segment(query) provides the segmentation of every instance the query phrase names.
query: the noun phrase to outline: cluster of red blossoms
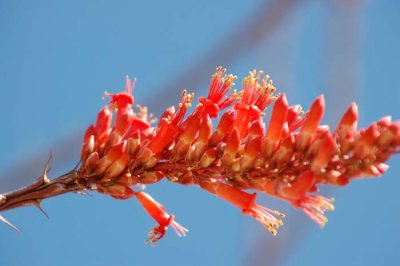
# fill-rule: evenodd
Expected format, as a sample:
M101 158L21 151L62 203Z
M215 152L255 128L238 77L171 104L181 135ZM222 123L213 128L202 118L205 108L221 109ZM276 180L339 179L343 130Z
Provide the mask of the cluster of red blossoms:
M352 104L344 114L336 129L331 131L327 125L319 125L325 110L324 96L320 96L312 104L307 113L298 105L289 106L285 94L276 94L276 90L268 76L262 76L262 72L251 71L243 80L241 92L232 91L236 76L226 74L226 70L218 66L212 77L208 97L199 97L199 102L190 114L186 115L195 95L183 92L178 106L166 109L157 125L153 127L154 119L147 113L147 109L140 106L133 110L134 99L132 95L134 83L127 78L125 91L117 94L104 94L111 100L99 113L95 124L89 126L84 136L79 173L80 182L90 189L120 199L135 197L158 224L149 234L149 241L154 244L163 237L168 226L172 227L179 236L184 236L188 230L176 222L163 206L146 193L134 190L137 185L155 183L166 177L171 182L187 185L196 185L238 207L244 214L252 216L274 235L282 224L283 214L259 205L255 202L257 193L249 193L245 190L256 190L285 200L301 210L322 227L328 221L323 212L334 209L333 199L316 194L318 184L345 185L352 179L379 176L389 168L384 162L400 148L400 121L392 122L390 117L385 117L364 129L357 130L358 111L356 104ZM269 121L266 125L263 119L265 109L273 103ZM220 116L217 126L213 129L212 121Z

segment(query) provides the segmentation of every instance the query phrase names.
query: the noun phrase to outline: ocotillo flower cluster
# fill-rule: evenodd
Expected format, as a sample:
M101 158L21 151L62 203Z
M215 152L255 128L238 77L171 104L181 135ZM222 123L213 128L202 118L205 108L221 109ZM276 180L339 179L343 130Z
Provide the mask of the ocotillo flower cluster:
M252 71L243 79L241 91L233 91L235 76L226 74L226 70L218 66L212 77L208 96L199 98L198 105L191 107L195 96L183 90L178 106L167 108L156 126L152 115L148 114L147 109L138 105L134 112L133 82L127 77L125 92L113 94L105 93L110 102L98 113L96 122L88 127L83 139L79 168L74 172L72 181L65 176L62 183L66 190L94 190L118 199L136 198L158 225L150 232L148 241L154 244L163 237L168 227L172 227L179 236L184 236L188 230L176 222L174 215L169 214L163 206L139 188L141 184L153 184L165 178L174 183L197 186L239 208L243 214L252 216L274 235L282 224L283 213L256 204L256 193L246 192L253 189L284 200L302 211L322 227L328 220L323 212L334 209L333 199L318 194L318 185L325 184L343 186L353 179L379 176L389 168L384 162L400 148L400 121L392 122L389 115L363 129L357 130L358 112L356 103L350 106L334 130L320 124L325 108L324 96L320 96L312 104L308 112L304 112L299 105L289 105L285 94L277 94L271 80L261 72ZM269 121L264 121L266 109L272 104ZM38 202L29 201L30 205L40 206Z
M195 96L184 91L176 109L172 107L168 108L161 117L158 125L152 127L152 117L147 114L146 109L139 107L137 114L132 109L134 99L132 95L133 83L127 78L126 91L118 94L106 94L111 100L100 112L96 122L86 130L81 156L80 178L91 181L99 192L121 199L136 197L146 210L160 224L150 233L150 241L154 243L163 236L167 227L171 225L179 235L184 235L187 230L174 221L174 216L167 213L165 209L144 192L134 192L130 187L134 185L155 183L165 177L172 182L188 185L196 185L236 206L245 214L251 215L260 222L273 234L282 223L283 214L256 204L256 193L250 194L244 190L253 189L283 199L305 212L309 217L322 226L326 223L325 211L334 209L333 200L316 194L318 184L346 185L351 179L369 176L379 176L389 167L384 163L400 146L400 122L392 123L390 117L386 117L357 132L357 106L352 104L334 131L320 124L325 108L324 97L320 96L312 103L309 112L303 112L299 105L289 106L285 94L276 94L276 90L268 76L262 77L262 72L251 71L243 80L241 92L232 91L236 77L225 73L225 69L218 67L212 78L208 96L199 98L199 102L190 114L186 115ZM267 128L263 120L264 111L274 102ZM220 120L214 130L212 121L221 115ZM117 115L112 126L112 114L114 110Z

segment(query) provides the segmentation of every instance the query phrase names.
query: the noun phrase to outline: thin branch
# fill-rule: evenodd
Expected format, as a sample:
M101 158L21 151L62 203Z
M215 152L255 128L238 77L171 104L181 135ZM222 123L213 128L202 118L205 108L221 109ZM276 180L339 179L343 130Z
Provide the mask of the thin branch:
M78 181L79 175L77 170L73 170L52 180L48 180L46 176L42 175L33 183L20 189L0 195L2 200L0 202L0 212L16 208L28 206L33 206L37 207L41 210L40 204L44 199L60 195L71 192L76 192L85 189Z

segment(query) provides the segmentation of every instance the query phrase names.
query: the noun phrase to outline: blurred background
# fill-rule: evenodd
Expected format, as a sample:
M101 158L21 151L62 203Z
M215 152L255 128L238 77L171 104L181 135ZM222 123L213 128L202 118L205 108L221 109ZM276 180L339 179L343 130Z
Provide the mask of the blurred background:
M78 162L81 137L88 124L94 121L98 110L106 103L100 98L105 90L115 92L124 88L124 75L139 78L135 90L136 102L147 106L158 117L165 107L175 104L183 87L195 92L197 96L206 94L210 78L216 66L221 65L242 79L252 68L263 69L271 75L280 91L287 93L290 104L301 103L306 110L314 98L322 93L326 95L327 111L324 121L334 127L349 104L355 100L360 106L361 127L387 114L400 118L399 102L398 63L400 59L400 2L388 0L372 1L320 0L182 1L100 1L12 1L0 0L0 122L0 194L27 184L40 174L50 150L54 153L50 178L69 170ZM0 265L292 265L397 265L400 248L400 202L397 197L400 184L400 157L389 161L391 168L382 178L357 181L344 188L326 188L323 193L336 197L336 212L328 213L329 223L322 230L304 215L284 203L263 195L259 197L260 203L286 213L285 225L274 238L258 223L226 203L195 187L185 187L165 182L149 186L146 190L167 207L190 232L186 238L180 239L171 232L154 248L142 243L154 223L135 200L119 201L97 194L86 196L71 194L44 201L43 207L50 216L49 221L35 209L27 208L5 212L4 216L23 230L19 235L0 223Z

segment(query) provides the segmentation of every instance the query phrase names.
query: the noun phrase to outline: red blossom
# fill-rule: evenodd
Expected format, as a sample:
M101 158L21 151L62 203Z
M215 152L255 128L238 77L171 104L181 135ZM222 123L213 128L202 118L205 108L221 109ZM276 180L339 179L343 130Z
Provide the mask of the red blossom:
M167 213L164 207L144 192L135 192L132 187L143 184L153 184L165 177L172 182L187 185L196 185L239 208L243 214L252 216L274 235L283 223L280 219L285 215L254 203L257 196L244 190L255 190L285 200L301 210L322 227L327 221L324 211L333 210L333 200L315 193L320 185L326 184L341 186L356 178L379 176L389 168L384 162L400 149L400 121L392 122L390 117L385 117L365 129L357 130L358 113L356 104L351 105L332 133L327 126L320 125L325 109L324 97L320 96L312 104L309 111L304 113L299 105L289 105L285 95L274 95L275 88L267 75L262 79L262 72L252 71L243 81L241 91L230 93L234 85L235 76L225 74L226 70L219 66L212 76L208 98L199 97L199 104L186 116L194 96L184 91L176 109L172 107L166 109L157 126L152 127L152 119L145 108L139 107L137 114L133 110L133 84L128 78L125 92L105 95L111 100L99 113L96 123L88 128L83 139L79 179L86 188L120 199L136 198L159 225L150 232L149 241L154 244L163 237L169 225L180 236L184 236L188 230L174 221L174 216ZM265 110L274 101L270 121L263 121ZM212 118L217 118L220 113L221 117L213 131ZM112 112L116 112L116 118L112 125Z

